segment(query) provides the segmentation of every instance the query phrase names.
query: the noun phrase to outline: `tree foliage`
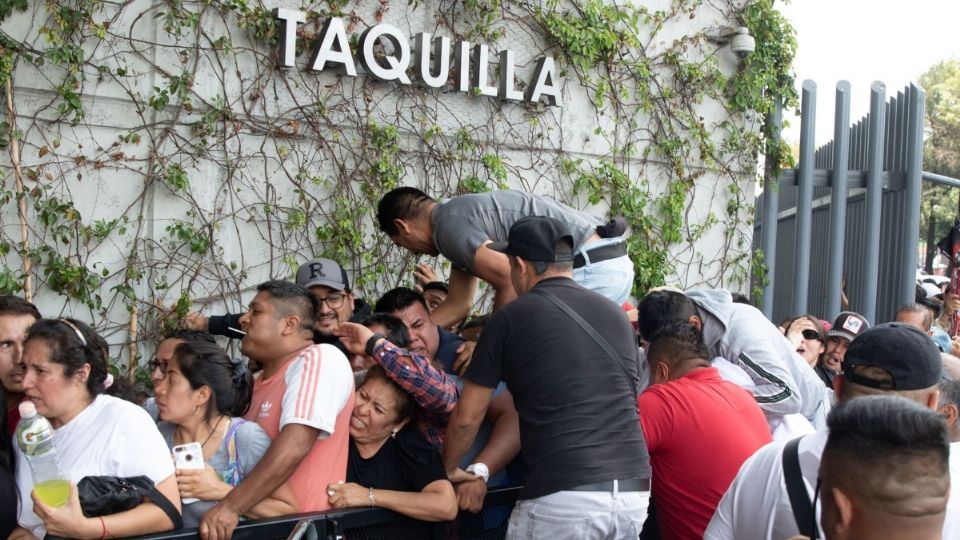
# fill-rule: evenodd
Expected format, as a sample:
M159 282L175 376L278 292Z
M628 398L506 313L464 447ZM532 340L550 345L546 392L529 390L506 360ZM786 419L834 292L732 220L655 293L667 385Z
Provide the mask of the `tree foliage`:
M924 145L923 168L927 171L960 179L960 60L947 60L934 65L920 77L920 84L926 91L926 125ZM946 235L950 227L960 215L960 191L954 188L925 182L923 188L921 211L921 241L927 242L927 254L925 264L928 270L936 247L930 245L931 241L936 242Z

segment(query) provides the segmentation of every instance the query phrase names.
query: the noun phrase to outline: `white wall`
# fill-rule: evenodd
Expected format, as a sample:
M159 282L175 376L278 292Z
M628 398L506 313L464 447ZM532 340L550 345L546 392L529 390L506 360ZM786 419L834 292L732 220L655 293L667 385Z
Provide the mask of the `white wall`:
M40 223L28 194L30 245L50 244L74 263L108 275L98 289L103 308L93 310L50 290L43 259L34 271L37 303L46 316L68 315L96 323L125 363L131 342L140 341L140 355L149 355L159 305L171 306L183 292L207 313L242 310L256 284L270 277L291 277L296 265L329 248L316 240L315 229L328 224L338 209L367 209L360 246L343 259L352 274L381 263L392 270L385 283L362 285L362 292L371 302L384 287L411 282L412 258L395 250L372 226L372 205L361 189L380 155L370 148L369 122L398 127L402 184L422 186L435 193L448 193L467 175L488 178L479 156L495 153L508 165L508 186L544 193L583 208L586 204L558 169L561 157L579 158L593 164L632 137L640 149L635 159L618 161L636 183L661 194L674 174L653 156L642 157L644 129L652 116L637 114L634 129L615 121L614 108L595 109L582 83L571 70L562 76L562 107L551 108L523 106L448 90L434 92L376 81L362 73L356 78L273 68L275 48L237 26L237 18L207 6L200 16L199 32L188 28L179 39L163 30L166 3L137 0L121 5L100 5L90 20L110 23L105 40L86 38L82 101L86 116L76 126L58 112L59 97L53 90L63 79L63 70L49 62L39 68L20 58L14 77L18 128L23 131L22 168L36 173L37 180L25 179L26 187L72 202L80 216L67 243L55 241ZM745 203L736 224L726 218L731 183L742 185L741 199L751 202L755 157L732 155L728 163L734 175L703 166L688 212L688 231L714 216L718 221L698 240L671 247L678 286L726 285L747 267L749 246L729 238L740 237L749 242L749 204ZM451 27L465 33L470 19L460 3L427 1L389 4L383 18L411 36L421 31L454 37ZM526 81L541 54L561 55L514 4L504 8L504 37L486 41L494 52L506 47L517 53L517 78ZM672 18L656 35L642 35L651 58L670 47L674 39L726 25L734 6L704 5L691 17ZM38 29L53 24L44 4L34 0L28 13L15 14L3 23L3 31L41 51L52 47ZM695 108L719 143L725 121L753 133L757 119L730 115L723 105L707 97ZM15 198L0 206L0 236L14 247L4 258L5 267L18 272L24 265L15 247L20 238ZM160 112L148 107L147 100L182 72L193 73L189 112L175 96ZM181 221L209 233L212 249L201 257L174 239L166 228ZM689 60L715 55L726 74L736 70L737 60L724 48L705 43L684 53ZM125 232L115 230L101 242L83 236L81 224L127 218ZM355 35L374 23L380 2L360 2L341 8L356 17ZM200 147L194 125L218 103L232 118L216 117L208 147ZM189 176L189 190L178 194L157 178L171 163L179 163ZM479 149L460 156L456 151L457 131L463 129ZM128 268L137 274L128 281L137 299L132 303L112 288L122 283ZM14 190L11 156L1 155L5 190ZM290 212L309 204L303 228L286 225ZM646 2L651 11L671 8L671 1ZM214 47L219 37L232 41L232 53ZM594 133L597 128L621 133L619 141ZM424 133L435 124L441 134L425 143ZM290 3L265 2L264 7L301 7ZM686 162L691 171L699 168L695 155ZM120 140L134 131L139 143ZM201 4L185 3L186 9L201 11ZM668 85L667 72L654 71ZM139 315L132 326L130 308ZM336 178L356 181L337 185Z

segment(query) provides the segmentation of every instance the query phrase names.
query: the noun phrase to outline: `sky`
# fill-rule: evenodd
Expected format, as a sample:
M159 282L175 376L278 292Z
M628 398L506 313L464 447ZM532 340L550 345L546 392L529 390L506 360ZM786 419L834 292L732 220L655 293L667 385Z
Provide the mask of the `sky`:
M838 81L847 80L851 85L851 124L869 112L870 86L874 80L886 83L887 98L916 80L930 67L943 60L960 57L960 0L911 0L903 3L886 0L792 0L788 3L778 0L775 5L791 22L797 31L798 49L794 65L797 81L798 95L803 79L813 80L817 85L816 145L820 146L833 138L835 89ZM784 139L790 142L799 142L800 119L787 112L791 126L784 131Z

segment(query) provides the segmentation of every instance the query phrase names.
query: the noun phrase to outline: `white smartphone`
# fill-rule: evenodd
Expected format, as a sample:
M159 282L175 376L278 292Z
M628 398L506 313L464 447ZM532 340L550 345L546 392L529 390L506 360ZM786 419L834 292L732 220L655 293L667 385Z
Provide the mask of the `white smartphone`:
M195 469L199 470L204 468L204 462L201 444L197 442L192 442L173 447L175 467L179 469Z
M173 452L175 468L179 469L202 470L204 466L202 447L198 441L185 444L179 445L173 447ZM200 500L195 498L185 498L181 500L185 504L191 504Z

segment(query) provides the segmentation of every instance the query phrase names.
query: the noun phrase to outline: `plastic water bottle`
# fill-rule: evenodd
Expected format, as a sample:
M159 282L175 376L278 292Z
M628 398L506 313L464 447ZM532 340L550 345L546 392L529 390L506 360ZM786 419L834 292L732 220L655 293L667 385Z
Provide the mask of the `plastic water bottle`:
M35 493L40 500L49 506L61 506L68 501L70 493L70 482L65 479L60 467L54 442L54 431L49 421L38 414L34 402L24 401L18 406L21 418L16 431L16 440L19 447L26 457L31 467Z

